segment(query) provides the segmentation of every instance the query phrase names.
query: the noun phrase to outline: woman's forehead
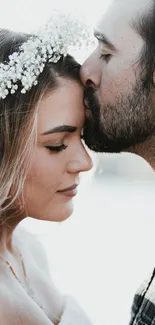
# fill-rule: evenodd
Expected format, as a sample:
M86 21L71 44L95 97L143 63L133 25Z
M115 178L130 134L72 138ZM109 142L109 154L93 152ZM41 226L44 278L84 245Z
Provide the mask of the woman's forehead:
M40 103L38 111L38 126L41 131L42 132L46 131L45 128L49 128L54 127L61 124L77 126L80 124L82 119L84 119L84 115L85 111L83 101L84 92L82 86L76 82L72 80L64 79L59 85L59 86L44 96Z

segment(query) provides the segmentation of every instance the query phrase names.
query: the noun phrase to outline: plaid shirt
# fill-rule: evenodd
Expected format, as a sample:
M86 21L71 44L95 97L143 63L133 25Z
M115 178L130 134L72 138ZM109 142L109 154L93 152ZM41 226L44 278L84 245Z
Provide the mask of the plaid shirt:
M129 325L155 325L155 268L150 279L143 284L136 293L133 301L131 319Z

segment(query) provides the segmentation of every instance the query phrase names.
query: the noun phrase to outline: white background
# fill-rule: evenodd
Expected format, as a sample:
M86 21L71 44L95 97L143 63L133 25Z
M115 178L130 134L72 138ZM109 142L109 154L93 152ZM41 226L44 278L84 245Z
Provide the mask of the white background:
M134 292L142 281L152 270L155 264L155 255L154 251L155 243L155 176L149 166L138 157L127 155L102 155L102 168L97 177L93 177L93 171L82 177L80 190L75 202L75 211L72 217L61 225L28 219L22 224L36 236L39 237L45 248L52 276L61 291L73 294L87 312L95 324L121 325L128 324L130 316L130 308ZM93 24L106 9L109 3L108 1L85 1L81 0L71 1L25 0L6 0L0 2L0 27L11 28L15 30L29 32L46 21L50 17L53 7L58 7L77 10L84 15ZM83 53L84 60L87 53Z
M3 27L11 28L18 31L30 31L37 26L39 26L47 20L51 16L53 8L60 8L67 11L71 9L79 13L84 15L86 19L93 23L95 22L97 18L101 15L101 7L100 0L96 0L95 2L86 0L70 1L72 0L38 0L40 1L34 0L4 0L6 1L0 0L0 26ZM111 0L102 0L102 12L104 12L108 6Z

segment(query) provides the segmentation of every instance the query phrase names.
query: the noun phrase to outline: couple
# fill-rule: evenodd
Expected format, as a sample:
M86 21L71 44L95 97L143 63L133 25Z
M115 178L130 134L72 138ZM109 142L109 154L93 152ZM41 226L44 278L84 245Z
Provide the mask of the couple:
M4 30L0 31L0 166L1 181L0 244L0 324L8 325L13 324L46 325L51 324L74 325L89 325L90 321L71 296L62 297L51 281L48 271L44 252L36 239L20 227L16 227L27 215L37 219L59 222L68 218L72 212L72 199L76 194L80 173L91 169L92 165L91 159L83 145L82 138L91 150L102 152L119 152L124 151L133 152L143 157L155 169L155 93L154 89L155 23L155 4L150 0L114 0L106 13L97 26L95 36L98 40L98 46L81 67L67 52L67 46L74 44L81 39L86 36L79 24L63 19L52 19L38 35L24 35ZM153 287L154 283L154 274L135 296L130 324L138 325L145 324L152 324L155 317L155 312Z

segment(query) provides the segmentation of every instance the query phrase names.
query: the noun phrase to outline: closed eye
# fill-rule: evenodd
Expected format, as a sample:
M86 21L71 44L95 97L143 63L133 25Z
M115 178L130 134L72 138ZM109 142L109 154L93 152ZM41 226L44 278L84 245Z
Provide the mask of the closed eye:
M104 60L107 64L110 60L112 56L112 54L101 54L100 57L100 59Z
M63 144L59 146L46 146L47 149L51 152L59 153L60 152L66 149L67 147L67 146Z

